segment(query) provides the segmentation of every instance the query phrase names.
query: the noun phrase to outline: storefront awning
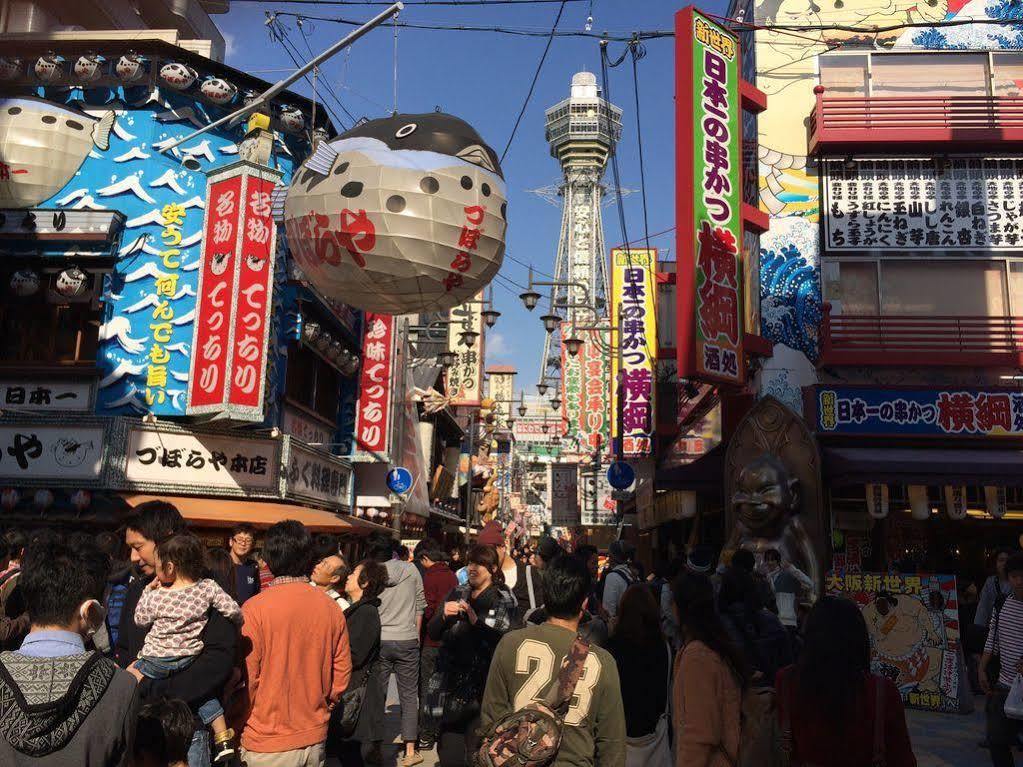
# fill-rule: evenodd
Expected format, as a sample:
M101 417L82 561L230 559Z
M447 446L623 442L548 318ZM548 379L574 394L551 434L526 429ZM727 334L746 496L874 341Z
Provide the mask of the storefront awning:
M130 506L134 507L147 501L158 500L172 503L189 523L198 527L229 527L239 523L249 523L258 528L265 528L285 519L292 519L301 522L312 532L340 533L346 532L358 535L365 535L381 526L347 518L330 511L285 503L216 498L207 498L183 496L128 495L124 498Z
M720 443L694 462L656 471L654 483L656 490L687 490L709 495L711 494L720 495L723 490L725 446Z
M987 450L915 448L858 448L830 447L824 449L824 471L827 481L833 486L879 483L929 485L1023 485L1023 450Z

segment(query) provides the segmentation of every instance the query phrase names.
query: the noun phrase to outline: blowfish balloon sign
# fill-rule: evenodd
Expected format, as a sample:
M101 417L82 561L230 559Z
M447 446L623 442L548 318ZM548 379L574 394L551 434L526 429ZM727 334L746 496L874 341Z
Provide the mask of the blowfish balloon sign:
M496 154L466 122L445 113L399 115L363 123L335 140L321 144L293 180L285 203L285 222L289 246L311 283L328 297L368 311L390 314L445 310L470 300L498 271L503 260L506 223L506 197L504 181Z

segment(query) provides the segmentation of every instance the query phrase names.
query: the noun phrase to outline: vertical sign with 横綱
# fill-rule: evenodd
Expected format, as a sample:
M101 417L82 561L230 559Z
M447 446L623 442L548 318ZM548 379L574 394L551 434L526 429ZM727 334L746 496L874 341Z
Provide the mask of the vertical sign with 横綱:
M394 352L394 316L368 313L365 317L365 328L363 348L363 361L360 378L359 396L356 416L354 453L359 454L387 454L390 446L390 435L392 395L392 372Z
M456 362L447 372L447 394L452 405L479 406L482 399L482 388L484 349L483 322L482 316L483 298L482 292L473 301L454 307L450 312L450 318L448 350L456 355ZM471 346L463 342L463 333L476 333L476 339Z
M677 208L678 272L677 276L678 377L737 384L744 382L743 312L740 245L742 241L740 57L738 39L733 33L689 7L676 14Z
M188 415L204 415L241 421L261 421L264 417L265 378L276 239L275 225L271 213L270 195L280 176L279 172L241 161L210 175L194 336L188 390Z
M612 390L613 436L621 441L621 456L650 456L655 428L655 368L657 351L656 282L657 250L612 249L611 254L611 315L620 347L618 354L612 357Z

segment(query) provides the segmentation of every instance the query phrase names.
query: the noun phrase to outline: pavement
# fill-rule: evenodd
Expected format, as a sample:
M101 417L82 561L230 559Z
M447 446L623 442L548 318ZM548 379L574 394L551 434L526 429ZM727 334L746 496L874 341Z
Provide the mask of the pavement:
M907 719L912 743L919 767L988 767L991 763L988 752L977 745L984 737L985 724L982 697L976 697L975 712L965 715L938 713L907 709ZM400 713L395 682L392 678L389 688L385 721L384 767L399 767L400 739ZM425 760L421 767L437 767L436 751L422 753ZM327 767L341 767L336 760L330 760ZM1023 766L1023 754L1017 753L1017 762Z

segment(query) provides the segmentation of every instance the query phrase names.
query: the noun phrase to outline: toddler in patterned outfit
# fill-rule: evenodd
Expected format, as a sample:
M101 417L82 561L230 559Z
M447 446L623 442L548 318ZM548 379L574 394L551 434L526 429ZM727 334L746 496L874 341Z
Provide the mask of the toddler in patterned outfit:
M158 545L155 558L155 577L140 597L135 614L135 624L144 628L151 625L138 659L132 667L147 678L162 679L189 666L203 650L201 635L208 621L208 611L212 607L239 626L242 621L240 606L214 581L203 577L205 572L203 546L200 540L191 534L179 534ZM232 742L235 733L227 727L223 709L218 699L210 699L198 708L199 717L214 730L215 762L224 763L235 754Z

